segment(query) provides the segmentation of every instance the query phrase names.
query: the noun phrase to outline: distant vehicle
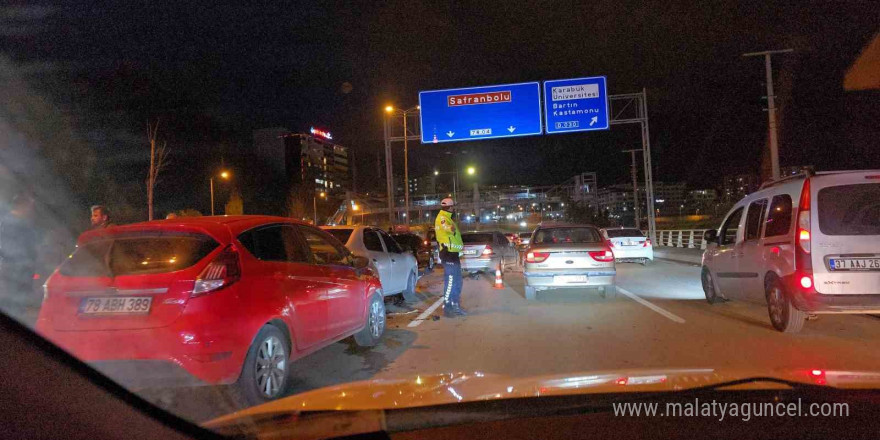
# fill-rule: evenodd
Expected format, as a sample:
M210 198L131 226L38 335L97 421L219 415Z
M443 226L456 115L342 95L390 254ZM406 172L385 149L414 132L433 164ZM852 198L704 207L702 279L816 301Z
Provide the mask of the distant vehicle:
M609 241L610 245L615 256L616 262L637 262L646 265L654 259L652 242L639 229L619 227L621 228L606 228L601 230L604 238Z
M577 225L555 224L550 226L539 226L534 232L525 256L524 269L526 299L533 300L537 298L537 291L558 288L597 288L603 297L610 293L614 293L614 284L616 273L614 254L598 229L590 225Z
M441 264L439 253L439 245L436 238L436 233L434 227L429 227L427 231L427 240L429 241L434 259L435 264Z
M412 252L417 261L419 267L427 269L428 271L433 270L435 263L433 256L433 250L429 241L414 233L392 233L391 236L397 243L407 251Z
M290 362L351 335L361 346L375 346L385 331L385 311L380 282L367 268L368 259L351 255L333 236L311 226L285 218L263 216L185 217L173 222L153 221L88 232L80 237L76 251L49 278L36 328L43 336L125 385L137 386L147 376L156 382L141 386L177 384L235 384L249 402L254 404L283 396L289 383Z
M388 296L402 294L406 300L416 300L415 287L418 280L418 263L412 253L404 250L389 234L378 228L367 226L323 226L322 228L340 240L354 255L368 258L380 278L384 295Z
M468 232L462 233L463 249L460 254L462 270L473 275L486 272L494 273L497 269L504 270L504 265L516 261L516 251L513 244L497 231L484 231L480 232Z
M704 238L708 244L703 256L702 281L704 291L709 304L734 297L766 304L772 325L781 332L798 332L809 315L827 313L880 314L880 170L812 173L786 178L766 186L738 202L727 215L718 230L706 231Z
M522 232L518 234L519 244L526 245L530 244L530 239L532 235L533 232L529 231L531 232Z

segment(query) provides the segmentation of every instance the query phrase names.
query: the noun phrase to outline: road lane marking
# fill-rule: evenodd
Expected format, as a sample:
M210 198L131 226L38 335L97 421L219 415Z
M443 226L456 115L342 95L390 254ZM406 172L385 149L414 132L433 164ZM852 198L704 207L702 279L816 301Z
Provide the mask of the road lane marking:
M637 302L662 315L673 321L681 324L686 323L684 319L652 303L621 287L617 286L617 291Z
M425 319L433 313L442 303L445 298L441 297L433 304L418 316L418 317L408 324L408 327L415 327L422 323Z

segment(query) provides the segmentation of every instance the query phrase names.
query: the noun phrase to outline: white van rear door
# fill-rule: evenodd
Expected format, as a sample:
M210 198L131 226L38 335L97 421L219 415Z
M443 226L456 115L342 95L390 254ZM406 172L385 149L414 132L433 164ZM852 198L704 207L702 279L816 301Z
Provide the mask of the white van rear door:
M811 179L811 195L813 212L811 217L812 255L815 289L822 294L880 294L880 171L817 175Z

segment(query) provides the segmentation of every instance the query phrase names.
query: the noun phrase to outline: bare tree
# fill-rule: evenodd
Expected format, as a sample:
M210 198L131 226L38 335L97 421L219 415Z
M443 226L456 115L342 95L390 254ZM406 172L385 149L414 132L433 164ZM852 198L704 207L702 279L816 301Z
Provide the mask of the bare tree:
M148 121L148 137L150 144L150 167L147 178L148 220L153 220L153 212L154 190L157 183L160 172L168 165L167 158L167 143L163 142L161 146L157 147L156 142L156 137L159 123L157 119L156 123L152 126Z

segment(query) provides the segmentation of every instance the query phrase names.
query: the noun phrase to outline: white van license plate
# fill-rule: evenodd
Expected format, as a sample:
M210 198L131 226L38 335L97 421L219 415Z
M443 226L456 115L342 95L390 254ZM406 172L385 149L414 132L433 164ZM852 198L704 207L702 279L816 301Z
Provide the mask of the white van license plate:
M880 258L836 258L828 260L831 270L840 271L852 270L873 271L880 271Z

